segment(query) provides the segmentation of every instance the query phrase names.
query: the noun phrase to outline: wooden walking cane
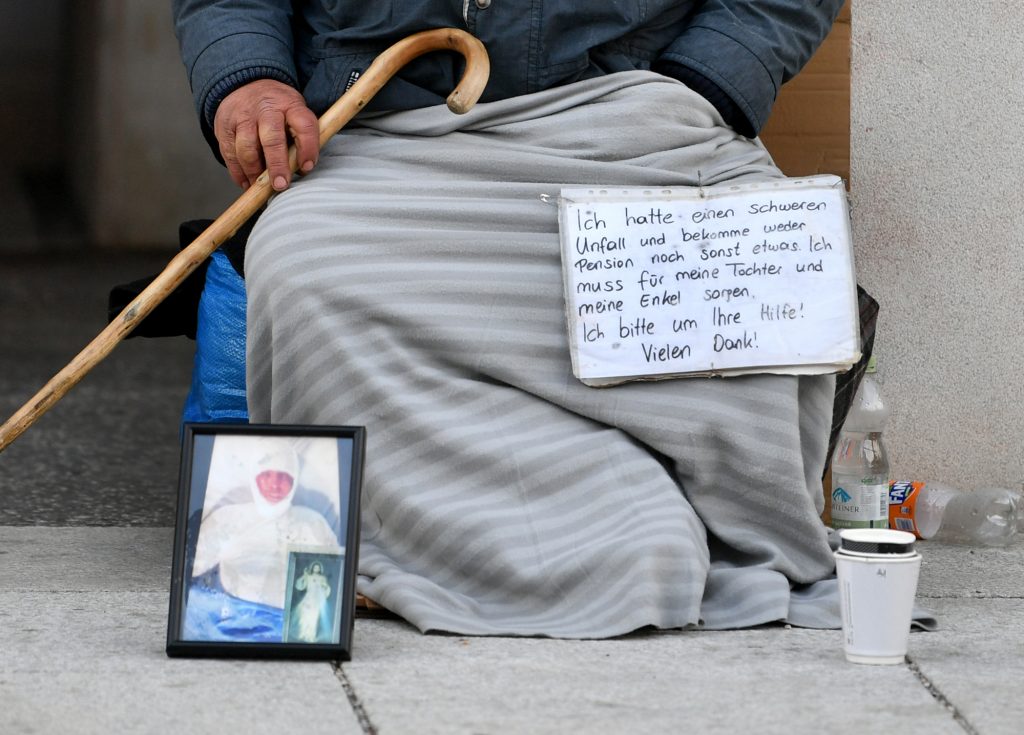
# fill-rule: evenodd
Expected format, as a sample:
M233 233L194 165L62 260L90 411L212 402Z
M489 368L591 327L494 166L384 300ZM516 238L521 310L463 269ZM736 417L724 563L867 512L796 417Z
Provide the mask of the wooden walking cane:
M0 451L2 451L73 387L163 300L265 203L273 193L268 172L264 171L253 185L248 189L196 239L169 262L168 266L91 342L29 401L0 427ZM385 50L341 98L325 112L319 121L319 143L321 147L360 111L399 69L410 61L431 51L450 50L461 53L466 61L464 76L447 99L448 108L459 114L468 112L481 96L489 75L489 61L484 47L474 36L457 29L437 29L411 35ZM290 151L290 166L294 173L298 167L294 145Z

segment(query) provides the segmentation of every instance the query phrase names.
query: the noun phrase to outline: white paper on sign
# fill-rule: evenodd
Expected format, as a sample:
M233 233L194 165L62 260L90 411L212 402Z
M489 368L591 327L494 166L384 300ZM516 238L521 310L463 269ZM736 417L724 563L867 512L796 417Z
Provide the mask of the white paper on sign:
M846 193L841 179L833 175L747 184L729 184L710 187L652 189L562 188L559 209L567 322L574 374L587 385L611 385L631 380L763 372L793 374L839 372L849 369L860 358L857 295Z

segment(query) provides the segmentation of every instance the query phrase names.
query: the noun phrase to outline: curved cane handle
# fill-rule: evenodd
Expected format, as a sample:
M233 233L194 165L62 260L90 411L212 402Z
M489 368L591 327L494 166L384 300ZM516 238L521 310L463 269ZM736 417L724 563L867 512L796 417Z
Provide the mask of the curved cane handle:
M264 171L253 184L199 236L172 259L161 273L101 332L67 365L0 427L0 452L7 447L112 351L121 340L265 203L273 193L268 172ZM396 43L380 54L361 77L319 119L321 146L353 118L402 66L425 53L440 50L456 51L466 58L466 67L462 78L447 100L448 107L455 113L465 113L478 101L488 80L489 62L486 51L478 39L459 29L436 29L415 34ZM297 170L297 156L293 145L289 158L293 172Z
M489 75L489 62L486 51L480 41L462 30L445 28L421 32L407 37L393 45L376 58L366 71L351 87L320 119L321 146L367 104L370 100L399 69L414 59L429 52L444 49L460 52L466 58L466 67L463 77L447 99L447 104L452 113L463 114L472 108L482 94Z

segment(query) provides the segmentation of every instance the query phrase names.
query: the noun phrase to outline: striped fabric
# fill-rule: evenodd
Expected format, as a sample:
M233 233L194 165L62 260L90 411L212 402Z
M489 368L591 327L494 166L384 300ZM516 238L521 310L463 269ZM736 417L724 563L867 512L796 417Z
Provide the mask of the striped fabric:
M619 635L645 626L731 628L790 618L804 625L839 626L832 581L833 561L821 514L821 484L832 411L834 377L758 376L635 383L604 389L586 388L572 377L566 338L556 208L541 199L565 185L680 186L780 177L765 149L725 128L713 107L679 83L647 72L628 72L479 107L461 118L441 107L377 116L331 140L316 171L274 199L252 234L247 249L249 403L252 422L365 425L368 430L359 590L424 630L585 638Z

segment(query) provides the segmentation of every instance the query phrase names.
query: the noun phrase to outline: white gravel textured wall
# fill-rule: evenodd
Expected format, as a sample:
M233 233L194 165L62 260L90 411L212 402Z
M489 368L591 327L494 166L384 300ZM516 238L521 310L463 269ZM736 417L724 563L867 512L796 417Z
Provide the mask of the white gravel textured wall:
M1024 116L1024 4L979 0L965 4L956 0L853 0L851 150L852 215L859 279L882 305L877 343L880 380L893 408L888 439L895 476L942 480L968 488L994 484L1020 488L1024 475L1024 372L1021 368L1024 258L1024 144L1021 133Z

